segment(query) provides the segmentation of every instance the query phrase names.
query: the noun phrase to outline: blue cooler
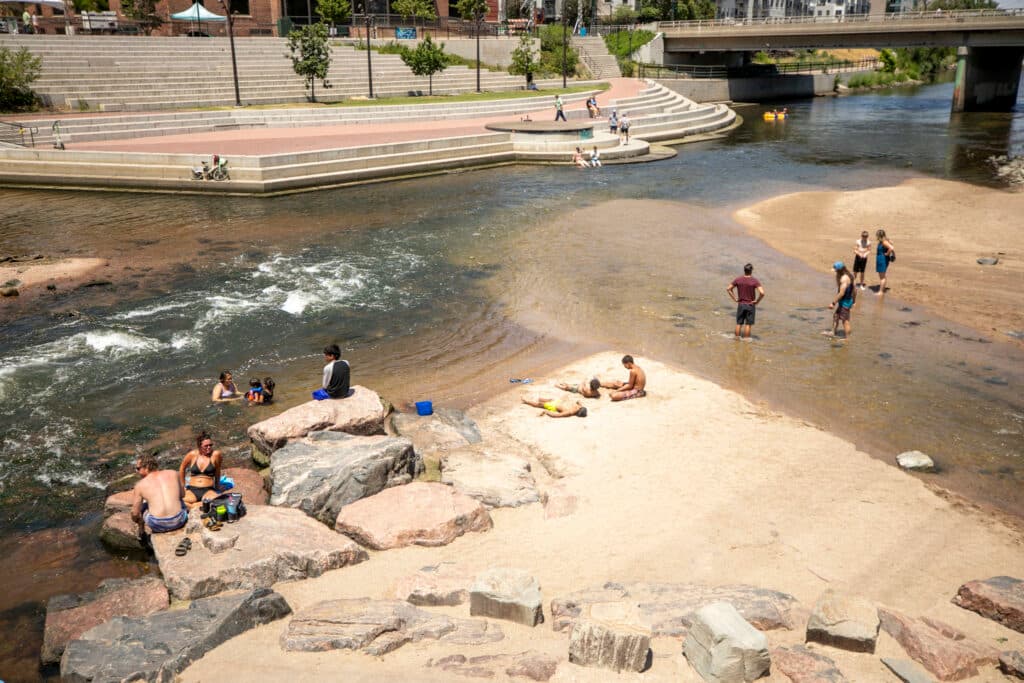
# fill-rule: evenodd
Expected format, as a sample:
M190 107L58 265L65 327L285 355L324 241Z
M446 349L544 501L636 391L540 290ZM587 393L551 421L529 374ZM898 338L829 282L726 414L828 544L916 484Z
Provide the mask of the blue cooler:
M433 414L433 409L431 401L420 401L415 403L417 414L421 416L428 416Z

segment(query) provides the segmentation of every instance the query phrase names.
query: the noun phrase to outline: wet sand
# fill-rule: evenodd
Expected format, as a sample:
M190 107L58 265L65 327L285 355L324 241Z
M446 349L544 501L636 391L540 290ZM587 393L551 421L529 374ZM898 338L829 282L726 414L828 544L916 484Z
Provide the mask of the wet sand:
M44 293L47 285L74 287L100 275L105 268L109 268L110 264L105 258L64 258L58 259L42 258L29 261L16 261L0 266L0 284L13 280L18 280L19 299L26 300L37 297ZM13 303L9 298L1 303Z
M772 247L826 273L836 259L845 261L852 270L854 244L863 229L868 231L874 244L876 229L883 228L897 250L897 261L890 266L887 283L891 294L913 304L925 305L947 318L976 329L997 340L1024 341L1024 311L1015 295L1024 279L1024 243L1020 218L1024 213L1024 195L937 179L910 179L897 186L850 192L800 192L776 197L736 211L733 217ZM878 285L873 252L867 264L867 284ZM998 266L981 266L975 261L981 257L999 257Z
M695 582L718 585L740 582L789 592L808 608L825 588L847 591L911 613L940 619L999 649L1021 649L1024 636L950 604L959 585L971 579L1016 572L1024 563L1021 535L960 501L937 496L922 482L869 456L847 441L782 414L755 405L739 395L673 367L639 357L649 377L647 398L613 405L607 398L588 401L589 417L555 420L537 416L538 410L519 404L520 389L507 391L471 410L486 439L509 435L527 444L541 489L559 484L580 500L571 516L545 520L541 505L493 510L494 528L486 533L470 534L441 549L417 547L371 553L369 561L313 579L276 585L295 610L332 598L388 597L396 581L424 566L448 562L470 573L492 566L514 566L530 571L541 582L546 615L552 598L609 581ZM550 621L533 629L501 621L506 640L477 648L425 642L410 644L380 659L347 652L285 653L278 644L286 620L258 628L221 645L183 673L183 681L206 681L229 669L242 680L288 681L313 675L324 680L452 680L452 676L425 667L427 660L458 653L468 656L539 649L565 659L568 635L551 631ZM879 656L905 656L898 644L883 633L875 657L822 647L851 681L887 680ZM641 676L623 675L623 680L699 681L681 655L679 640L655 639L653 667ZM556 381L595 374L614 377L623 373L617 352L587 357L545 376L530 391L546 391ZM609 673L562 663L553 681L605 681ZM802 642L803 630L767 632L771 645ZM468 617L468 604L438 611ZM992 680L999 675L990 666L972 680ZM764 681L789 680L778 671ZM534 457L544 453L548 468ZM556 482L553 471L566 474Z

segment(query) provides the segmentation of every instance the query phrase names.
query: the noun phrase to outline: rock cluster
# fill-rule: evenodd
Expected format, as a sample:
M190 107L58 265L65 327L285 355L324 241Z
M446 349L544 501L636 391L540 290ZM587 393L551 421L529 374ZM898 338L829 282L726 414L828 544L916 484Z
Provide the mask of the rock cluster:
M547 654L534 651L527 651L512 655L504 654L467 657L461 654L455 654L435 660L429 660L427 666L454 673L466 677L491 679L497 677L500 671L512 678L522 678L540 682L547 681L555 674L559 661Z
M88 631L67 645L61 661L61 679L71 681L114 681L129 680L170 681L191 663L229 639L256 626L278 620L292 611L283 597L267 589L259 589L254 591L213 597L192 602L188 609L163 611L143 618L117 617Z
M413 606L403 601L377 601L364 598L326 601L314 605L295 614L281 636L281 647L288 651L320 651L336 649L360 650L379 657L408 643L428 639L460 644L479 644L501 640L504 636L500 628L481 620L460 619L432 613Z

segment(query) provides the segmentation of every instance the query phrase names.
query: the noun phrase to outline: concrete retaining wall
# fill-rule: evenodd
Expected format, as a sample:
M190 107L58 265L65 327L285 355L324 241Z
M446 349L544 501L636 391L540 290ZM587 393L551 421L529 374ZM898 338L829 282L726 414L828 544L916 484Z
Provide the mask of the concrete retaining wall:
M658 83L696 102L722 101L755 102L779 99L792 99L825 95L833 93L836 78L845 83L853 76L872 71L859 71L834 74L798 74L758 78L720 79L659 79Z

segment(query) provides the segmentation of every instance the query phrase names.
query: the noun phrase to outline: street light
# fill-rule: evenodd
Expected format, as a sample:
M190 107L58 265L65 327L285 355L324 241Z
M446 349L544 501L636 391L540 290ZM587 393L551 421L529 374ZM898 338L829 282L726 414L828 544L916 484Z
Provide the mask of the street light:
M233 73L235 97L236 101L235 106L241 107L240 93L235 46L233 38L233 22L230 4L230 0L217 0L224 10L226 15L227 29L229 40Z
M372 60L371 61L372 46L370 40L370 29L373 22L373 16L367 13L363 15L364 17L366 31L367 49L368 76L369 92L369 98L373 98Z
M480 72L480 36L481 24L483 16L480 12L475 13L476 27L476 92L481 93Z

